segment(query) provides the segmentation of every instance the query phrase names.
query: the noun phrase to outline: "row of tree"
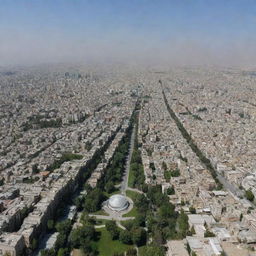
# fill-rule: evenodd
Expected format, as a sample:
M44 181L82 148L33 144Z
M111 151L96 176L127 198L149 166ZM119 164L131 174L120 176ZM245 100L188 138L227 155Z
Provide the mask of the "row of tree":
M84 209L85 211L90 213L95 212L101 209L102 202L107 199L104 192L111 193L115 190L115 185L121 182L123 174L125 161L127 156L129 146L129 142L131 134L131 130L130 125L127 130L125 135L120 142L115 151L112 159L106 168L104 174L98 182L97 187L93 189L86 185L86 189L87 193L84 197L77 198L76 204L80 210Z
M69 220L55 224L55 220L59 218L63 213L63 208L68 204L72 203L72 197L65 197L59 207L52 219L48 221L47 226L49 232L55 231L59 232L55 245L55 247L49 250L41 250L41 256L66 256L70 255L70 250L75 247L76 242L75 239L77 234L81 239L81 247L84 243L83 249L85 252L94 251L92 244L88 241L94 241L95 236L90 233L94 228L94 224L86 220L88 218L84 218L83 225L82 227L74 230L75 232L71 231L72 226L72 222ZM86 186L87 193L88 193L86 197L80 197L80 196L75 199L75 203L79 211L85 209L87 212L94 211L100 208L101 204L105 197L105 195L98 189L92 190L90 186ZM80 181L80 189L84 183L90 176L93 171L102 160L103 154L106 150L113 139L115 135L114 133L109 139L102 147L96 151L92 158L87 164L86 166L82 167L82 173ZM81 156L76 154L64 154L58 162L56 162L53 168L62 163L66 161L70 161L76 159L81 159ZM88 231L89 232L88 236L84 234ZM85 203L85 198L87 200Z
M198 157L200 159L201 163L205 165L206 167L210 172L217 185L217 189L221 189L223 187L217 176L217 172L213 166L211 162L198 147L196 143L194 141L191 136L184 127L182 123L171 108L170 107L166 97L164 91L162 91L165 103L165 104L170 115L175 122L182 135L186 140L189 145L193 151Z
M71 220L67 219L67 220L57 223L55 227L58 233L59 233L56 240L54 247L54 248L42 250L40 251L41 255L42 256L68 256L69 254L69 250L66 245L67 245L70 231L71 231L72 225L72 224Z
M82 226L71 231L69 242L70 249L78 248L82 249L85 254L91 256L98 255L97 247L97 243L96 243L99 238L100 233L96 232L94 227L95 221L88 217L88 213L96 212L101 209L103 201L107 200L106 193L112 193L115 189L115 185L121 182L123 174L125 161L128 153L129 146L132 130L134 118L134 113L131 118L130 123L126 131L124 136L121 140L114 153L113 157L104 172L104 174L98 182L97 187L92 189L89 185L85 184L86 195L82 197L81 196L76 199L76 204L79 210L84 210L81 220ZM114 226L112 221L110 224L107 224L107 228L111 234L111 238L129 242L135 241L131 236L129 241L127 234L119 230L115 224ZM95 168L100 161L92 163L91 169ZM131 251L130 254L132 256L134 252Z
M131 160L130 170L129 185L135 188L142 189L142 187L145 181L144 169L141 156L141 152L139 148L138 137L138 128L139 112L136 112L135 115L135 136L134 147Z

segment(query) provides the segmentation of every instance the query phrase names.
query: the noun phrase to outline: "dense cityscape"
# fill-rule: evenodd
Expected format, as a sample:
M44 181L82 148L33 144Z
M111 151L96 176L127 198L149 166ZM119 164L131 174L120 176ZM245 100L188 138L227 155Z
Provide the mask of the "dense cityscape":
M256 256L256 32L256 0L250 0L83 0L0 0L0 244L0 256Z
M14 70L1 69L0 76L1 132L0 136L1 202L0 226L1 232L0 255L166 255L174 256L203 255L255 255L256 235L255 185L256 177L254 172L255 160L255 85L256 79L255 72L236 69L178 68L166 70L135 70L105 71L94 68L58 66L47 67L43 66L35 68L18 68Z

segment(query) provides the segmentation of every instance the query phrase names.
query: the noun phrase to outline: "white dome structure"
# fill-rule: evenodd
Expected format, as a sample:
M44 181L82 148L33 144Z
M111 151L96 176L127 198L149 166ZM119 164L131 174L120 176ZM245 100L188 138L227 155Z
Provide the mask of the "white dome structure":
M116 194L114 195L113 195L109 198L108 202L108 206L111 210L116 211L121 211L126 210L129 206L129 202L126 197L120 194Z

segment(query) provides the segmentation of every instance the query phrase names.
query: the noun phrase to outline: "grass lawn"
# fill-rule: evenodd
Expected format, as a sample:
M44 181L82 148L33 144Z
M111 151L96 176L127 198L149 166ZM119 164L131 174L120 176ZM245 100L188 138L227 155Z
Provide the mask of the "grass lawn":
M123 215L123 217L135 217L139 214L138 213L137 209L134 204L133 207L131 211ZM130 198L134 201L136 197L138 194L137 192L133 191L126 190L126 196Z
M137 208L134 206L132 210L129 212L123 215L123 217L136 217L138 214Z
M122 243L118 240L112 240L108 231L104 228L100 229L97 229L97 231L101 232L100 240L98 241L97 242L99 254L99 256L110 256L114 254L115 253L120 253L124 252L128 249L134 247L131 245L126 245Z
M139 255L145 255L145 252L146 246L140 246L142 247L138 247Z
M128 182L128 187L134 188L133 183L134 185L135 175L134 177L134 172L130 169L129 173Z
M126 196L129 197L134 201L136 197L139 193L135 192L136 191L126 190Z

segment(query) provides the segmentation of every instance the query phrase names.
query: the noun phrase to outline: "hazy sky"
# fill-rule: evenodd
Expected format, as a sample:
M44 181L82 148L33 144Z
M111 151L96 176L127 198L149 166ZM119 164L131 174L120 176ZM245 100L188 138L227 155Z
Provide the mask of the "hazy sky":
M141 64L204 64L256 66L256 0L15 0L0 0L0 65L33 64L49 62L90 62L90 61L107 63L116 62L125 62Z

